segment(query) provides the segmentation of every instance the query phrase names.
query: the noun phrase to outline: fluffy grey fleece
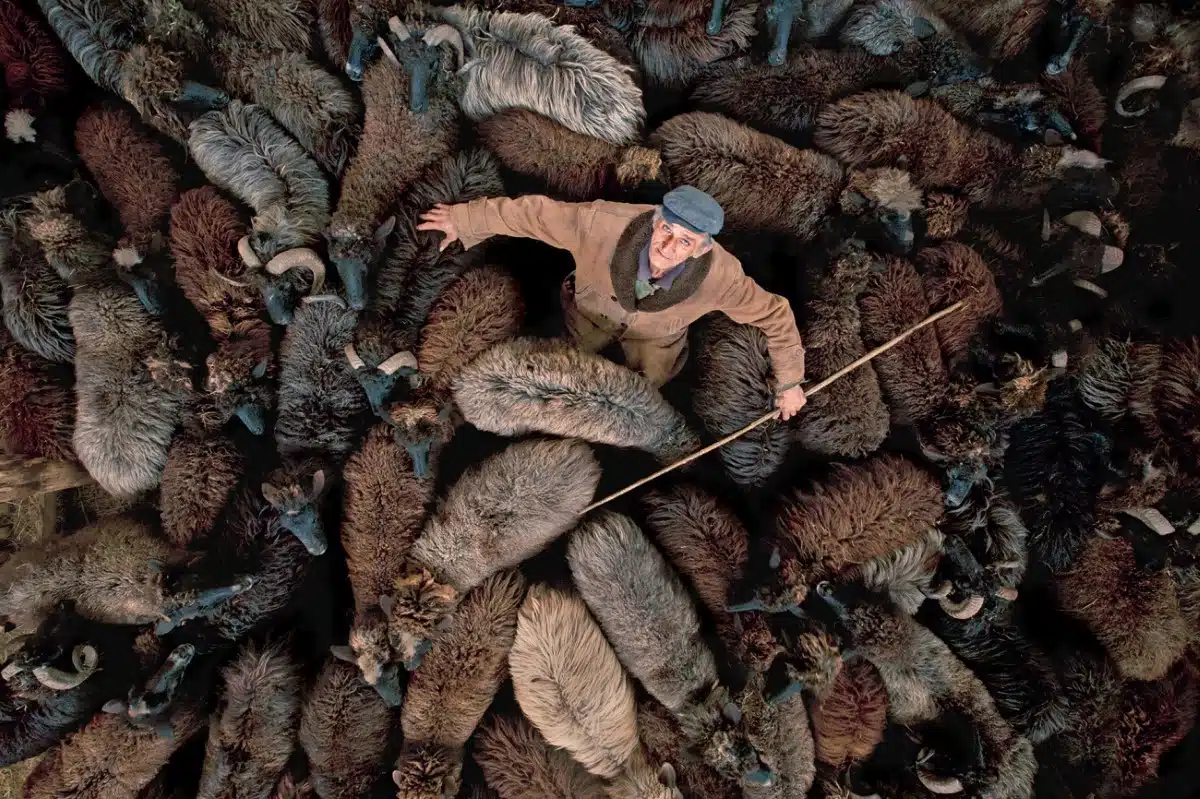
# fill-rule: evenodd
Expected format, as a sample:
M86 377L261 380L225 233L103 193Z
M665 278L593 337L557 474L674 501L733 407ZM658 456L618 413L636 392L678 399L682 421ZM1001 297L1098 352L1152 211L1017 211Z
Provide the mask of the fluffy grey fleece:
M458 100L464 113L475 121L509 108L523 108L536 111L572 130L618 144L627 144L636 140L645 117L642 94L634 80L632 68L625 66L578 34L572 25L557 25L540 14L495 13L459 6L444 11L442 16L463 34L468 56L459 73L463 86Z
M842 44L857 45L873 55L882 56L891 55L911 43L918 41L915 25L916 19L921 18L931 24L936 32L946 34L950 29L939 17L912 0L876 0L858 6L851 12L839 34Z
M15 340L23 347L52 362L69 363L74 359L74 340L68 316L70 293L66 283L47 261L38 244L28 233L14 210L0 217L0 291L2 295L4 323Z
M652 696L674 713L678 713L699 696L704 696L717 680L716 663L701 634L700 621L692 598L676 573L630 518L602 510L587 517L571 535L568 545L568 560L575 585L604 630L622 663L643 685Z
M522 338L493 347L470 363L455 381L455 398L466 420L478 428L510 437L536 431L554 435L579 437L590 442L645 450L664 462L675 461L700 447L696 435L688 428L685 420L645 378L600 356L581 351L560 340Z
M106 4L98 0L38 0L39 7L64 45L90 78L103 88L119 94L121 78L121 56L133 43L133 20L125 17L121 3Z
M449 492L413 546L411 557L463 593L497 571L518 565L575 525L580 511L592 500L600 475L600 467L588 446L581 441L540 439L518 442L467 471Z
M199 166L213 183L235 195L254 210L252 246L263 263L281 251L313 244L330 220L329 182L313 158L260 106L234 100L223 110L207 112L191 124L188 148Z

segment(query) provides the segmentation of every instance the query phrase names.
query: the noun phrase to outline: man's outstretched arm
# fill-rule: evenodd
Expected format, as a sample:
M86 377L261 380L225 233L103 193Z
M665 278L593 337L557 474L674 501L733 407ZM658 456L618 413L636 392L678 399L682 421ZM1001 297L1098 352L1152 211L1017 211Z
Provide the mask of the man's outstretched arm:
M595 212L591 203L570 203L557 201L541 195L530 195L517 198L482 198L454 205L439 204L423 215L418 230L433 230L443 232L446 236L441 245L441 250L457 239L467 249L494 235L502 235L532 238L561 249L576 250L586 237Z

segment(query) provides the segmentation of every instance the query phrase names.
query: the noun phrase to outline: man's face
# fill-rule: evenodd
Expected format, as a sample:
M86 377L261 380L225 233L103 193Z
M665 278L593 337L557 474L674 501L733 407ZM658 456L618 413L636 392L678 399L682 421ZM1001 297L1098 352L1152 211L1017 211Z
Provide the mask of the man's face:
M685 227L669 223L659 217L654 223L649 250L649 261L652 272L660 274L670 270L687 259L702 255L711 248L711 244L705 244L705 236L693 232Z

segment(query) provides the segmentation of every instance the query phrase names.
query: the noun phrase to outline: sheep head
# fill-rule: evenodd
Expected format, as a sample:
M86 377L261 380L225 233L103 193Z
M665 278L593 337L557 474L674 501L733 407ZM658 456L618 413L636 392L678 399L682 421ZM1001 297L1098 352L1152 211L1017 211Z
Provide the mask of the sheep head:
M449 397L439 401L431 401L427 399L411 403L396 405L391 408L389 418L396 443L405 449L412 461L414 476L424 479L432 475L437 453L453 437L456 426Z
M1050 23L1054 44L1054 52L1044 67L1044 73L1049 76L1062 75L1068 68L1076 52L1092 28L1104 22L1097 12L1106 4L1102 3L1079 3L1066 7L1058 7L1057 19Z
M418 366L415 356L407 350L393 353L375 365L368 365L351 342L344 346L344 353L356 379L362 387L372 410L377 416L385 421L389 419L388 411L392 394L400 378L408 378L416 375Z
M428 111L430 89L440 90L449 84L449 79L465 62L465 46L461 34L450 24L419 23L411 20L407 23L393 16L388 22L388 33L379 38L379 45L387 59L410 75L410 111L415 114L422 114Z
M840 211L857 221L863 235L877 240L893 253L902 254L912 250L914 239L912 215L922 208L922 191L915 186L909 173L899 169L885 167L850 171L847 183L839 199Z
M410 671L415 670L432 644L434 635L447 620L459 601L459 592L451 585L439 583L427 569L415 568L396 580L389 623L389 637L392 648L403 660L405 668Z
M158 234L149 246L140 248L124 246L115 249L112 255L116 273L121 280L133 288L139 300L147 312L153 316L161 316L165 309L164 289L170 278L166 277L169 267L165 261L164 246Z
M130 719L146 721L162 714L171 704L196 653L196 646L184 643L171 651L161 667L141 688L136 688L131 691L128 702L122 708ZM110 704L104 708L111 712L117 709Z
M364 681L373 687L390 707L399 707L402 695L398 668L394 662L388 636L388 614L391 608L390 597L380 596L380 604L369 608L359 614L351 630L348 647L332 647L331 652L338 658L353 664L361 671Z
M329 256L336 266L344 288L348 304L353 310L362 310L366 307L368 294L367 277L386 249L387 241L397 222L394 214L382 222L372 235L364 235L358 230L330 231L327 235Z
M324 554L328 545L320 514L320 504L329 487L327 471L324 467L311 470L312 463L284 466L271 474L271 481L262 483L263 498L279 513L279 524L298 538L311 555L318 556Z
M399 757L398 768L392 771L392 778L397 788L396 799L438 799L457 795L461 781L462 759L461 749L456 751L440 744L428 742L406 744Z
M291 322L296 305L304 294L309 294L305 299L310 300L320 293L324 285L325 265L316 252L308 248L300 247L284 250L271 255L264 265L264 252L275 252L275 241L267 233L257 232L240 240L238 244L239 253L262 290L268 313L275 324L286 325ZM311 275L311 285L307 281L306 274Z
M273 407L275 395L271 382L274 377L273 361L268 341L252 338L228 340L207 358L207 373L206 390L212 398L222 424L236 415L253 435L261 435L265 430L266 414Z
M703 757L704 761L724 777L752 788L766 788L776 784L777 777L761 758L746 732L741 707L733 701L724 687L716 686L698 704L681 712L679 716L681 727Z

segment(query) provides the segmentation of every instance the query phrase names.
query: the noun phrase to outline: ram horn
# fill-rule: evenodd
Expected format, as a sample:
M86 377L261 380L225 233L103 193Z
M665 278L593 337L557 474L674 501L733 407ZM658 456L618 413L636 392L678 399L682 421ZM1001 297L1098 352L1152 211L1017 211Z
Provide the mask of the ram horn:
M960 779L953 777L947 778L939 777L919 766L917 770L917 776L924 787L934 794L943 795L957 794L962 793L964 789Z
M455 52L456 60L456 68L461 69L465 62L465 47L462 34L450 24L443 23L436 26L425 33L423 41L427 46L432 48L444 43L449 43Z
M1074 285L1079 288L1093 293L1103 299L1108 297L1108 292L1104 289L1091 281L1081 278L1073 280Z
M396 16L391 16L388 21L388 27L392 34L396 36L399 41L406 41L411 38L411 33L407 25Z
M215 269L209 269L215 277L231 286L238 288L249 288L251 284L233 279L221 273Z
M1121 117L1139 117L1145 114L1148 109L1144 108L1135 111L1129 111L1124 106L1124 102L1133 95L1145 91L1156 91L1162 89L1168 79L1165 75L1152 75L1135 79L1124 84L1119 91L1115 103L1115 109Z
M945 597L938 602L945 613L952 618L959 620L967 620L978 614L984 605L984 597L977 594L971 594L961 602L955 602Z
M352 343L347 343L344 348L344 352L349 363L352 369L357 370L366 368L366 364L358 354Z
M250 240L248 235L240 238L237 245L237 249L240 256L247 267L254 269L261 268L263 264L250 245Z
M20 664L16 662L9 662L0 673L0 678L7 682L17 675L24 671L24 667Z
M996 596L1006 601L1013 602L1018 599L1019 593L1017 589L1008 587L1001 587L995 591Z
M1124 509L1121 513L1133 517L1148 527L1160 536L1170 535L1175 532L1175 528L1160 511L1152 507Z
M49 666L40 666L33 669L34 677L44 686L53 690L69 690L77 687L87 680L97 670L98 662L98 654L95 648L88 644L80 644L75 647L72 653L72 661L75 671L71 672Z
M1103 227L1101 220L1096 214L1090 211L1076 211L1066 215L1062 219L1063 223L1093 237L1098 237L1102 235Z
M1124 260L1124 251L1120 248L1106 244L1101 264L1101 273L1107 273L1112 271L1121 266Z
M397 67L401 66L398 58L383 36L377 36L377 44L387 60Z
M948 597L953 589L951 584L948 580L943 580L935 586L931 586L929 590L925 592L925 596L932 599L944 600Z
M418 366L417 358L409 351L401 351L394 354L381 363L376 367L379 371L385 374L390 375L402 368L406 367L416 370Z
M280 253L271 259L266 265L266 270L269 274L277 276L282 274L295 267L306 267L313 273L313 284L308 294L317 295L323 287L325 276L325 265L315 251L309 248L299 247Z

